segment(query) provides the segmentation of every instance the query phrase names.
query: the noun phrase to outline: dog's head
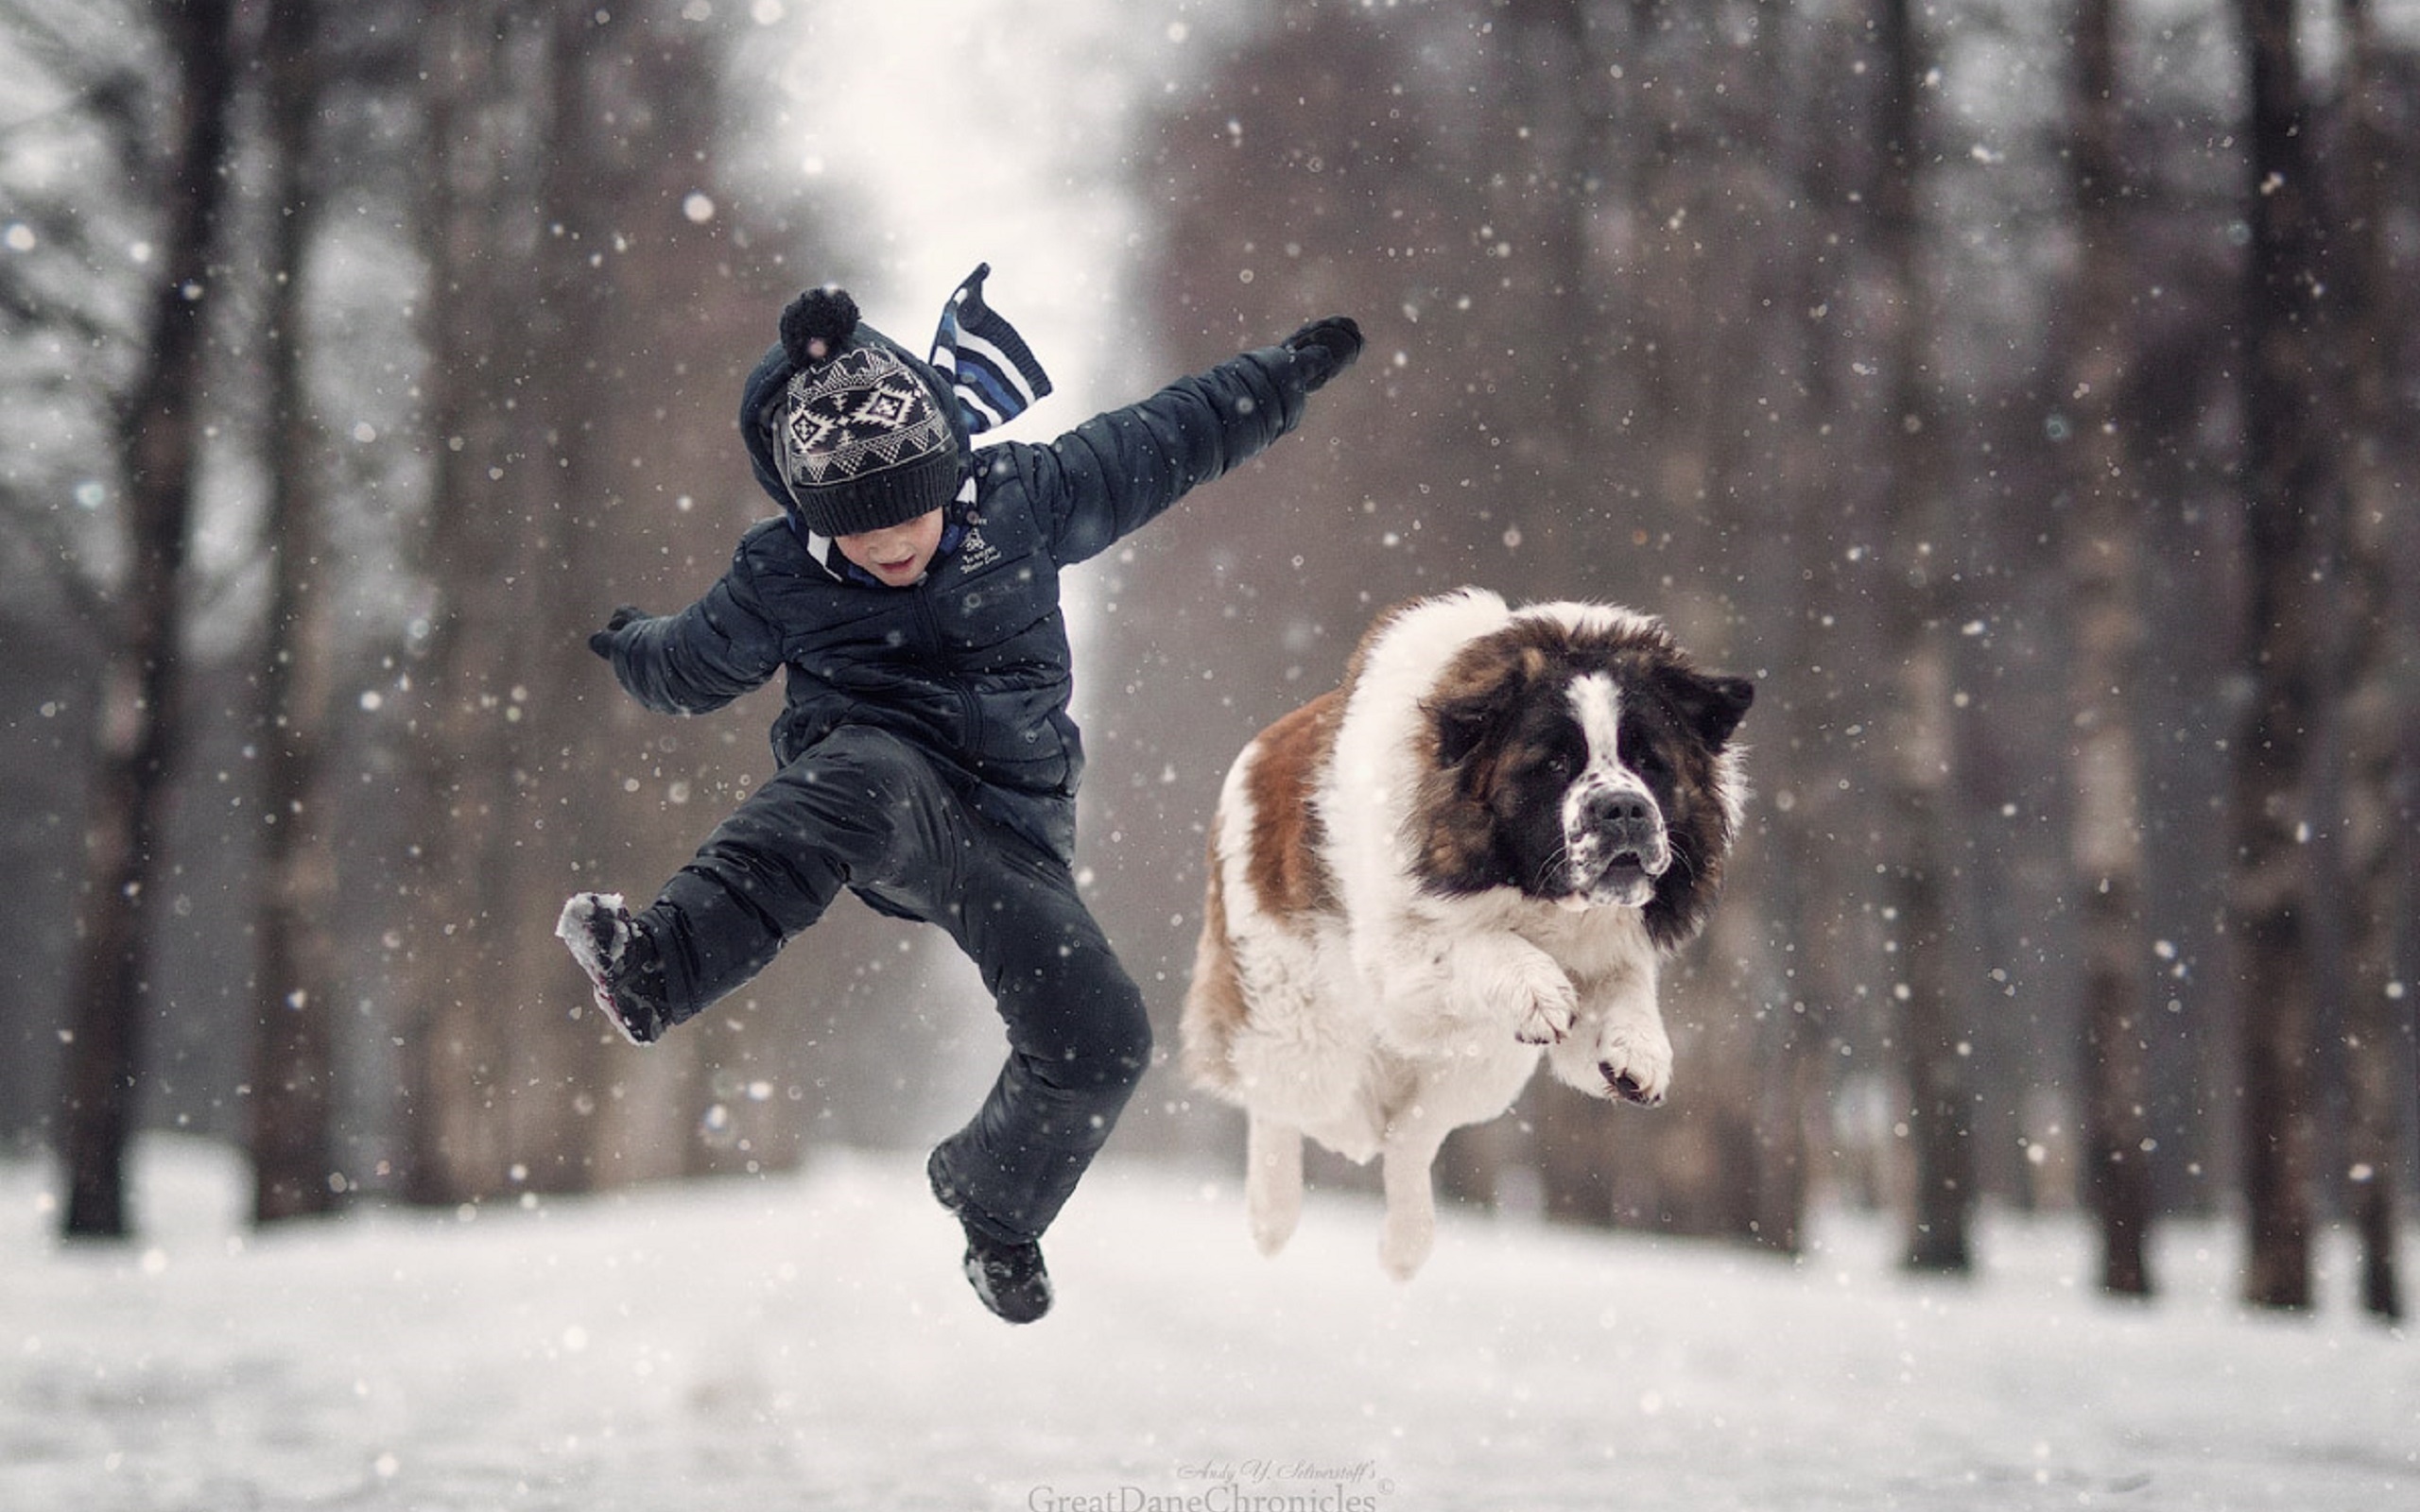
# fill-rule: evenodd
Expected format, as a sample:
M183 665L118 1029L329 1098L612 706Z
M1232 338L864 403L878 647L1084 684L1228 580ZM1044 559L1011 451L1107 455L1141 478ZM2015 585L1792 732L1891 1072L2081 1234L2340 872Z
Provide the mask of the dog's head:
M1442 894L1466 894L1505 886L1568 908L1642 907L1651 936L1668 947L1693 935L1711 908L1743 795L1731 738L1754 698L1751 681L1695 671L1658 621L1615 610L1557 604L1522 611L1508 626L1461 648L1422 705L1431 750L1415 819L1422 883Z

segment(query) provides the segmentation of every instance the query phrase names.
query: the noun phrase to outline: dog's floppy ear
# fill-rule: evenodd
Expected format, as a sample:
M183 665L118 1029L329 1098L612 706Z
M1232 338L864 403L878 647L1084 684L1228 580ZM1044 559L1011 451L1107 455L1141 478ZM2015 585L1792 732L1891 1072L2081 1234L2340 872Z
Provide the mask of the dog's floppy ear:
M1483 691L1448 700L1431 702L1423 706L1429 717L1436 739L1436 762L1439 768L1449 769L1461 765L1484 740L1503 701L1498 692Z
M1488 741L1488 732L1506 728L1520 712L1520 702L1530 682L1547 674L1549 658L1536 646L1522 646L1522 652L1509 663L1487 660L1476 673L1466 670L1460 679L1444 679L1429 697L1421 701L1421 710L1438 733L1438 767L1458 767Z
M1490 665L1482 675L1443 681L1421 707L1429 720L1436 738L1438 767L1449 770L1462 764L1485 743L1491 731L1507 725L1517 711L1519 699L1527 681L1544 670L1547 659L1530 647L1508 668Z
M1714 747L1720 748L1734 733L1754 700L1754 683L1747 679L1676 670L1667 678L1667 688L1676 709L1691 730Z

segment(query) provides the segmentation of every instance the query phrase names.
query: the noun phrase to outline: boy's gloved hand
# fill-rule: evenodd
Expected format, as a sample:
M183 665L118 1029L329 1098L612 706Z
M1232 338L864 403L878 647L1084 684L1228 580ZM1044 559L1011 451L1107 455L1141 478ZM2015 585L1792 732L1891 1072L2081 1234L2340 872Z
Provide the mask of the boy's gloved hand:
M605 628L591 635L587 644L593 653L611 661L615 634L634 622L649 617L644 611L633 606L625 605L618 607L612 611Z
M1303 369L1305 392L1314 391L1356 361L1364 344L1357 323L1352 318L1338 316L1315 320L1303 326L1282 343L1285 348L1295 355Z

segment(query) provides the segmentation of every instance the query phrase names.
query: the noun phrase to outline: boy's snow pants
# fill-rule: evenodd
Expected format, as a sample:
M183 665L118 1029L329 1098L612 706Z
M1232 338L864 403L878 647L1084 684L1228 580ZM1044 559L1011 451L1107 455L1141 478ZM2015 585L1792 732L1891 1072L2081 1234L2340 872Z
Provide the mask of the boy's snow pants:
M977 813L918 748L884 730L850 725L817 744L746 799L641 917L663 954L673 1019L686 1019L754 976L847 885L887 911L939 924L975 962L1007 1026L1011 1054L977 1117L934 1153L934 1177L954 1190L962 1218L1000 1241L1034 1240L1050 1225L1108 1135L1149 1061L1151 1036L1145 1005L1058 858Z

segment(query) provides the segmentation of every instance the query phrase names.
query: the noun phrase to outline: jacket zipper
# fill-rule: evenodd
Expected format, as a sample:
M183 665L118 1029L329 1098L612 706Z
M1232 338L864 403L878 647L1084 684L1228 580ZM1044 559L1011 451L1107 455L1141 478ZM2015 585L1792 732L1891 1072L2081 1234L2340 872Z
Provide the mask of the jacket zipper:
M929 662L955 694L960 705L965 735L962 758L969 766L979 771L982 754L980 702L948 661L939 615L934 604L929 573L925 581L913 585L919 633L924 642Z

